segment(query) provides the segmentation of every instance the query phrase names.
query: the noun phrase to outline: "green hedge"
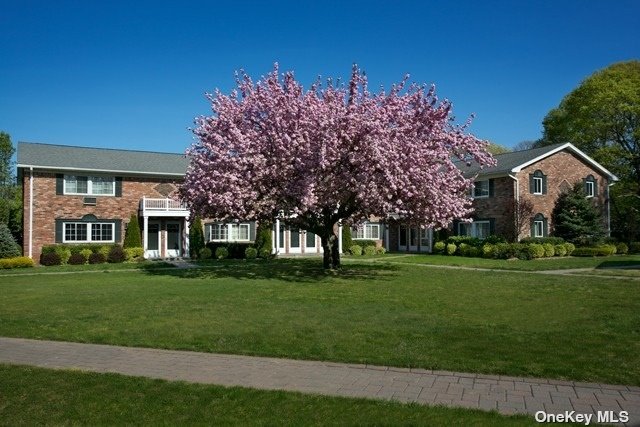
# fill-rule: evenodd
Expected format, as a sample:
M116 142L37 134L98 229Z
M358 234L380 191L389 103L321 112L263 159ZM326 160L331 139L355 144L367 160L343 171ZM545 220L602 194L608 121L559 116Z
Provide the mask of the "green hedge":
M599 245L601 246L589 247L579 247L574 250L572 255L580 257L599 256L608 256L612 255L616 253L616 247L613 245Z
M0 259L0 269L26 268L34 267L34 263L31 258L27 257L19 256L21 257L16 257L6 258Z

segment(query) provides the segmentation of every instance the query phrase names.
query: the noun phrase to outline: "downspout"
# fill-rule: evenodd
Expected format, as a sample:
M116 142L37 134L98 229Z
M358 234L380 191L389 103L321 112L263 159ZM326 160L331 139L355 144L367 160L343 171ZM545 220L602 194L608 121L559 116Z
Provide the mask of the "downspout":
M519 196L520 198L519 191L519 182L516 176L509 174L507 175L515 181L515 205L517 211L519 204ZM516 239L518 242L520 239L520 231L522 230L517 230L517 234ZM514 215L518 213L514 211ZM514 216L514 221L515 221L515 217Z
M33 167L30 167L29 184L29 249L28 254L29 258L33 258Z
M611 228L610 207L610 187L614 185L616 181L608 183L608 184L606 188L606 194L607 216L607 236L610 237L611 235Z

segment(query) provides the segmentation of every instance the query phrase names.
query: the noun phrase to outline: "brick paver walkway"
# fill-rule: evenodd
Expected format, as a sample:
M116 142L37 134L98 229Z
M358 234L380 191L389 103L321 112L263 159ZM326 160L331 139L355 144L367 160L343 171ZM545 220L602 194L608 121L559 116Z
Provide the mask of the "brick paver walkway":
M327 395L384 399L489 410L495 409L504 414L522 413L535 414L538 410L553 413L572 411L579 413L593 413L597 411L627 411L630 417L628 425L640 425L640 387L512 377L389 367L216 354L141 348L10 338L0 338L0 363L33 365L48 368L76 369L191 382L315 393Z

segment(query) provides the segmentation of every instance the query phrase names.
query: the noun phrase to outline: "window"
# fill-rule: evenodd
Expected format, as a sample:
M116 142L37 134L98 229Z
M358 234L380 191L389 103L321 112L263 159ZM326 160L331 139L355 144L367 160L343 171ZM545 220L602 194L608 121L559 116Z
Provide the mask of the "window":
M539 195L543 194L542 190L543 182L543 178L541 177L535 177L534 175L533 180L534 185L533 188L533 194L535 194Z
M114 233L115 223L98 223L76 222L65 222L63 225L64 233L63 242L114 242Z
M250 241L250 223L233 223L231 224L208 224L209 230L210 241Z
M480 198L489 197L490 195L490 184L489 180L484 180L480 181L476 181L474 184L473 195L474 198Z
M594 175L589 175L584 181L584 187L587 198L591 198L597 195L597 180L592 176Z
M531 232L531 237L547 237L547 220L541 213L537 213L534 217L532 221Z
M100 195L115 196L115 177L81 176L73 175L64 175L64 194L81 195Z
M534 173L529 175L530 179L530 183L529 190L531 194L538 195L542 195L547 194L547 176L543 174L541 170L536 170Z
M471 223L462 223L462 222L458 224L458 235L465 236L475 237L481 239L488 237L491 233L491 220L479 220Z
M380 225L372 223L367 223L357 227L354 227L352 231L353 233L353 240L357 239L380 240Z

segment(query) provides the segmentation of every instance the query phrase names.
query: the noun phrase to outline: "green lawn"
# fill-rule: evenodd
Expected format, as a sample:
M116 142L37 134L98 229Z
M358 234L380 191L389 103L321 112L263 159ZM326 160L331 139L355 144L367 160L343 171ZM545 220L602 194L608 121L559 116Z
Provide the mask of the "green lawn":
M425 406L392 402L319 396L277 391L262 391L236 387L228 388L218 386L191 384L107 374L86 373L0 365L0 426L41 425L283 425L418 425L532 426L536 424L532 416L505 417L493 412Z
M175 268L173 265L162 261L143 261L145 262L127 263L116 263L112 264L108 263L98 264L76 265L45 266L37 266L33 268L0 269L0 278L4 275L18 275L52 273L81 272L103 271L122 270L143 270L158 269Z
M623 266L640 266L640 255L618 255L610 257L558 257L529 260L504 260L438 255L388 254L383 256L369 258L361 257L351 257L345 258L345 262L383 262L436 265L457 266L480 268L531 271L572 269L585 268L607 268Z
M110 271L76 275L0 276L0 335L7 336L296 358L570 379L640 385L640 285L639 281L505 272L428 269L410 264L346 263L343 270L335 274L322 273L319 259L223 262L212 268L189 270L162 269L127 272Z

